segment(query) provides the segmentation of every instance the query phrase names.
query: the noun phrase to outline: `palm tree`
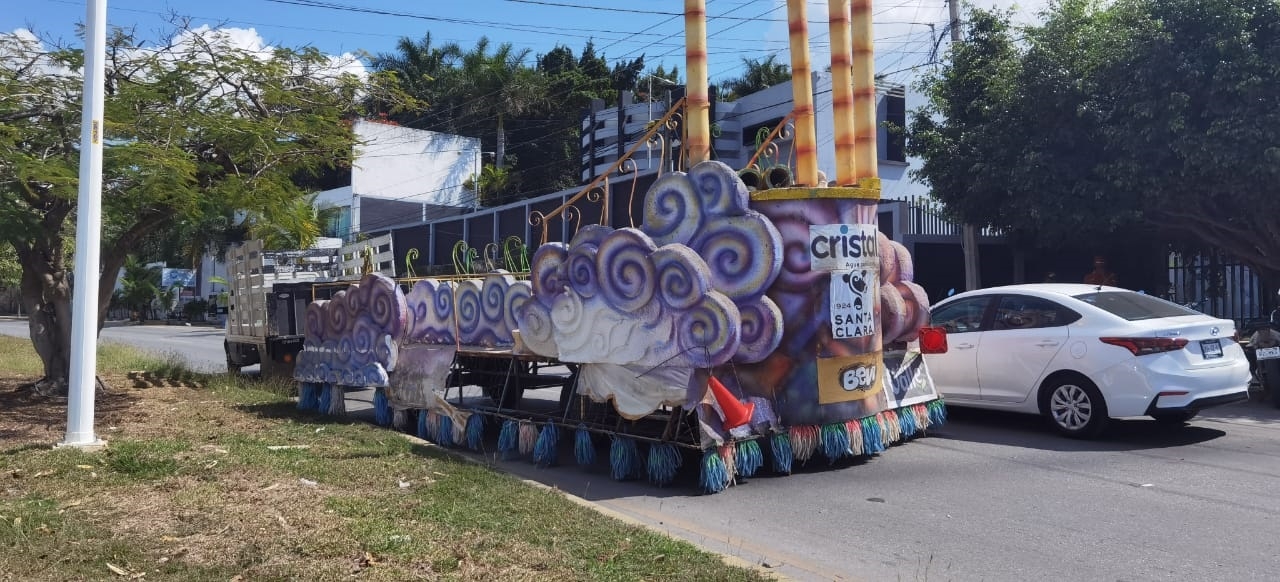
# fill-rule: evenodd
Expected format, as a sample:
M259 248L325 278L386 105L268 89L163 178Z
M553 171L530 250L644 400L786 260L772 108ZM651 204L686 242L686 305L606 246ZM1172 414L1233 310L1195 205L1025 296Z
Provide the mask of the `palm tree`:
M531 54L529 49L517 50L509 43L502 43L491 54L489 39L481 36L474 48L461 56L461 64L459 90L466 96L467 112L471 115L479 117L478 122L493 120L496 124L496 155L495 164L498 169L504 168L506 151L504 124L506 118L522 115L545 103L547 98L545 77L522 63Z
M450 78L456 71L455 65L463 53L455 42L433 47L432 35L428 32L419 40L415 41L407 37L401 37L397 42L395 51L390 53L380 53L371 58L371 66L378 71L390 71L396 73L405 92L438 112L439 121L447 123L450 117L454 80ZM420 123L407 123L417 127Z
M742 76L725 81L723 85L726 90L725 100L732 100L770 87L791 80L789 64L776 62L777 54L772 54L762 59L744 58L740 59L745 69Z

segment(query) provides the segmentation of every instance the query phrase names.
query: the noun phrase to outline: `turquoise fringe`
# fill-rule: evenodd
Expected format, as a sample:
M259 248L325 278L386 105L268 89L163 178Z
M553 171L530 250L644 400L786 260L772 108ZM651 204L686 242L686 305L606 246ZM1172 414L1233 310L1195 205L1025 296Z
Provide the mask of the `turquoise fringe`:
M915 435L918 430L917 424L914 413L909 409L903 409L898 411L898 415L899 423L903 440Z
M579 465L586 466L594 464L596 458L594 444L589 431L585 425L580 424L576 430L575 443L574 447L576 460Z
M673 481L679 468L682 464L682 459L680 453L675 446L667 443L655 443L650 446L647 467L649 482L659 486L667 485Z
M875 417L868 417L861 420L863 433L864 451L866 455L876 454L885 450L881 428Z
M735 463L738 474L744 477L752 477L763 465L763 453L756 439L737 442L735 449Z
M929 412L930 424L934 426L941 425L946 422L946 410L945 403L940 399L928 403L927 407Z
M716 450L712 448L705 451L701 465L700 485L706 493L717 493L722 491L728 486L730 479L726 465Z
M781 473L788 474L792 472L793 454L790 438L787 433L775 433L770 440L773 465L774 471Z
M296 407L301 410L316 410L319 406L319 398L317 392L318 384L310 382L301 382L299 390L299 399Z
M614 436L611 445L610 455L611 475L614 480L624 480L637 477L642 474L643 468L636 443L633 439L622 437Z
M548 422L543 427L536 441L533 453L533 459L536 464L545 466L555 465L557 458L558 430L553 423Z
M821 426L821 439L825 455L829 461L833 462L843 456L851 455L850 442L847 427L842 423L832 423Z
M450 447L454 445L453 438L453 422L451 417L445 414L441 414L437 429L437 435L436 440L437 444L446 447Z
M428 429L428 417L429 411L424 409L418 411L418 418L416 434L419 438L426 440L430 440L432 437Z
M385 427L390 425L392 420L392 409L384 388L379 387L375 389L373 401L373 405L375 417L375 424Z
M481 449L483 443L484 429L484 416L474 412L467 420L466 429L466 440L468 448L477 451Z
M498 450L505 455L518 450L519 441L518 425L515 420L508 419L503 423L499 437L498 444Z
M327 414L331 406L332 391L328 384L319 384L319 393L317 403L317 410L322 414Z

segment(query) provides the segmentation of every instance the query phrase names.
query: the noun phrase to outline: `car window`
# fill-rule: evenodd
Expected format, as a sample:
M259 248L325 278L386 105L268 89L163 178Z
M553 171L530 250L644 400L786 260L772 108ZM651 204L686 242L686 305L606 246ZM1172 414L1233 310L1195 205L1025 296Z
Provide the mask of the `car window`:
M974 297L958 300L936 308L931 314L932 325L942 327L949 333L961 333L981 331L984 316L991 299L990 297Z
M997 307L992 327L995 330L1048 328L1066 325L1080 319L1079 314L1052 301L1036 297L1013 295L1006 295L1001 298Z
M1130 321L1135 321L1191 315L1197 315L1199 312L1150 295L1127 291L1108 291L1076 295L1075 298Z

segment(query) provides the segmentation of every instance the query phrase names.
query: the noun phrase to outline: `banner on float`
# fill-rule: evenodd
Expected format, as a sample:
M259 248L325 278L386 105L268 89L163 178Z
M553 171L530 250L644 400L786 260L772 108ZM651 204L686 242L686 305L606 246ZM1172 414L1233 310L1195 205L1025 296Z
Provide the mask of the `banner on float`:
M884 368L888 372L883 385L889 409L895 409L931 401L938 398L936 387L928 371L923 355L916 349L886 351L884 355Z

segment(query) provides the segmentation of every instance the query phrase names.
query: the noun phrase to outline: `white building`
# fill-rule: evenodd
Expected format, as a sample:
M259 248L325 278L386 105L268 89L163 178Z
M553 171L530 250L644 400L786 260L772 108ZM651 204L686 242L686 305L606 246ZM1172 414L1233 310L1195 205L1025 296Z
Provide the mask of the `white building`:
M348 185L319 193L317 204L339 208L339 217L325 234L344 239L354 233L374 231L395 224L455 215L474 209L479 205L475 193L465 188L464 183L481 172L481 139L415 129L377 121L357 120L353 127L358 144Z
M729 102L717 101L712 103L711 119L713 126L713 157L737 169L743 169L756 151L758 132L769 133L793 108L792 82L788 81ZM663 116L668 108L665 102L632 102L630 94L623 94L621 106L589 112L582 122L582 178L584 182L602 174L645 133L648 123ZM878 174L882 182L882 197L888 200L928 194L927 189L911 181L907 175L909 164L904 151L902 137L890 134L883 124L886 120L900 127L906 127L905 87L901 85L877 84L877 106L879 165ZM816 137L819 169L830 179L834 179L835 147L830 73L815 73L813 77ZM657 169L664 158L658 152L642 147L634 157L636 171L643 172ZM790 138L774 141L778 148L777 162L794 165ZM668 146L679 145L674 140Z

